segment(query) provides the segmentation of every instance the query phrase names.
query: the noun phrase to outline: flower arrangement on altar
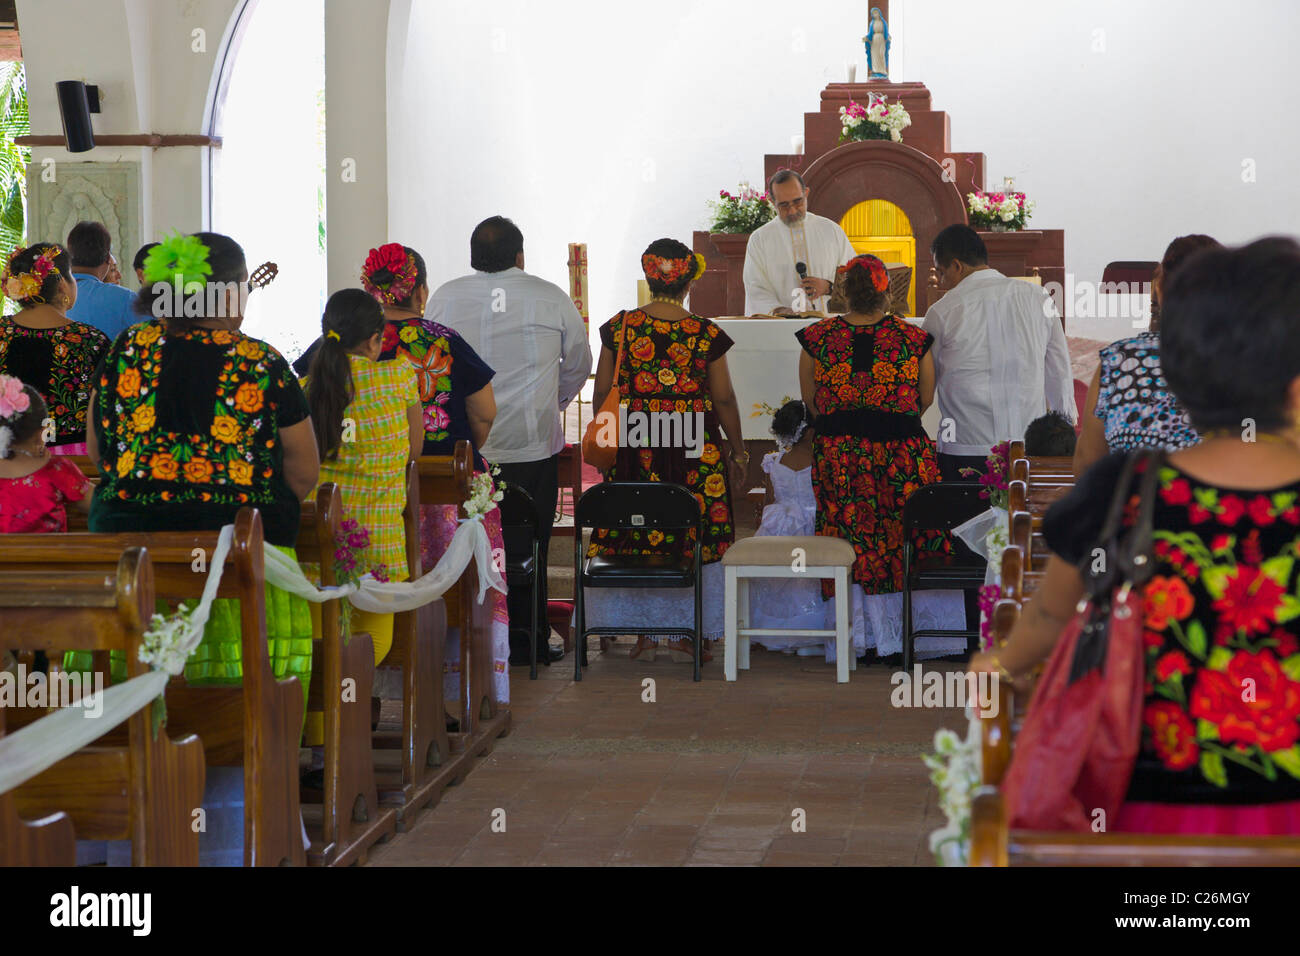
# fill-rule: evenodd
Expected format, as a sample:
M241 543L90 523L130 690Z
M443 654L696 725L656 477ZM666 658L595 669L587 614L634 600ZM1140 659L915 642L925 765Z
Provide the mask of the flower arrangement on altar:
M840 108L839 112L842 129L838 142L892 139L895 143L902 142L902 130L911 125L911 117L900 101L891 105L882 97L873 97L865 107L855 101L850 101L849 106Z
M738 193L734 195L724 190L719 190L719 199L708 202L714 214L709 228L712 233L750 234L774 218L775 210L768 195L753 188L746 182L742 182L738 188Z
M935 733L935 752L922 758L931 773L930 778L939 791L941 809L945 814L947 825L930 833L929 845L939 865L968 866L971 834L971 802L974 791L980 784L982 769L980 721L972 719L965 740L961 739L952 730L942 729Z
M970 224L972 228L996 231L1018 231L1024 229L1035 207L1035 203L1027 199L1024 193L1006 191L997 193L977 192L969 193L967 197Z
M473 475L470 482L471 497L463 504L468 519L484 516L495 509L504 496L504 491L497 486L494 479L500 475L500 468L493 464L488 472L478 472Z

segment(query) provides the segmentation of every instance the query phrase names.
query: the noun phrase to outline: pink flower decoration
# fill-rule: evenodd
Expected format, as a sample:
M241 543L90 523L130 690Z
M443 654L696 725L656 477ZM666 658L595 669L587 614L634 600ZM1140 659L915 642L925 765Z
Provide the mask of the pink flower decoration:
M26 394L22 381L12 376L0 376L0 419L8 419L26 411L30 406L30 397Z

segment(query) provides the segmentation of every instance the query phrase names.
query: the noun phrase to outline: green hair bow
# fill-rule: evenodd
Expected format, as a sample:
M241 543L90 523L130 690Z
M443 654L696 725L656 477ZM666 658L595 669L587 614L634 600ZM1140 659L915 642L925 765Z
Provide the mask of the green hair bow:
M160 242L147 253L143 265L143 273L146 283L151 285L158 282L177 283L188 293L193 286L204 287L213 270L208 262L209 248L196 236L183 236L177 233Z

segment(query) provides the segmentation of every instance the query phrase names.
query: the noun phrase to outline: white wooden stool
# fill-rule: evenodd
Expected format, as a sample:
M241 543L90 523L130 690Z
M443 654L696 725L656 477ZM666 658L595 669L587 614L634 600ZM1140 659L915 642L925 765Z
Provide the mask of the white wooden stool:
M763 536L743 539L730 546L721 560L725 570L725 653L724 674L727 681L736 681L738 668L750 669L750 637L758 636L834 637L836 641L837 682L849 682L849 669L856 669L856 656L850 645L849 599L850 571L856 558L852 545L842 539L825 536ZM834 579L835 585L835 629L751 628L748 578Z

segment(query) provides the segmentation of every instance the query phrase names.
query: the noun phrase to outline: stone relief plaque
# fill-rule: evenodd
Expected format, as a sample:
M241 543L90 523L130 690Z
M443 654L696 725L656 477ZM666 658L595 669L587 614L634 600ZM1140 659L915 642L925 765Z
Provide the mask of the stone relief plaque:
M125 277L135 284L130 269L131 260L141 243L142 207L140 185L140 162L60 162L51 167L34 162L28 165L28 240L64 243L71 228L82 219L100 221L106 226L112 238L112 250Z

